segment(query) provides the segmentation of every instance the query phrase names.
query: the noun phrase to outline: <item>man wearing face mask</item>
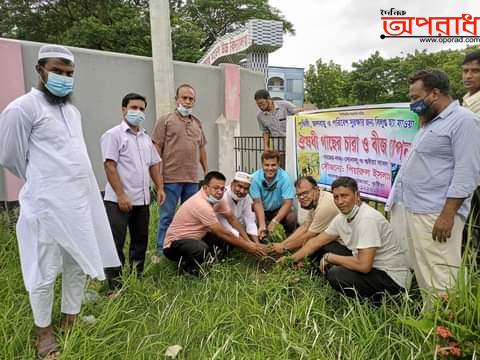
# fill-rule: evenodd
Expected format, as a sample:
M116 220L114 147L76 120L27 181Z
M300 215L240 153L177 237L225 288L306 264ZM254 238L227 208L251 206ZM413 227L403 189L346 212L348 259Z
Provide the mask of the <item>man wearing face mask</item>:
M225 189L225 176L217 171L212 171L206 174L202 187L197 193L180 206L167 232L164 245L164 254L168 259L177 263L181 270L191 274L198 275L201 266L209 257L220 253L220 257L227 254L231 247L237 247L254 256L261 257L266 255L266 246L250 241L238 220L233 213L228 205L227 200L223 197ZM224 217L229 224L239 232L240 236L234 235L221 224L218 219L219 215Z
M150 192L150 177L157 188L157 203L162 204L164 200L164 193L161 186L160 164L161 160L150 138L146 133L142 125L145 119L145 111L147 104L145 97L135 93L129 93L122 99L121 108L123 120L120 124L106 131L101 137L101 147L105 170L108 181L106 185L104 200L118 255L123 266L125 258L123 251L128 226L130 234L129 261L135 268L138 276L143 272L148 239ZM106 269L110 290L112 291L121 287L121 267Z
M252 200L248 193L252 179L250 174L243 172L236 172L233 180L230 185L226 187L224 197L237 218L248 235L242 237L249 238L254 242L258 242L258 233L255 215L252 209ZM219 217L220 223L236 235L239 235L237 231L231 227L226 218L220 215Z
M321 234L312 238L299 250L290 257L294 263L298 263L308 256L317 256L320 260L319 269L326 277L329 283L334 289L351 297L357 296L369 300L376 305L380 302L385 293L395 295L409 288L411 278L404 252L400 248L398 240L392 234L392 229L390 224L380 212L361 202L356 181L349 177L339 177L332 183L331 187L335 204L340 212Z
M0 164L25 182L19 196L20 214L17 225L17 236L24 282L29 295L37 336L35 344L39 358L54 357L58 350L58 345L52 325L52 314L55 278L62 272L61 328L67 330L71 328L80 311L87 276L104 280L104 268L119 266L119 261L98 186L93 172L82 133L81 115L69 99L74 83L74 57L71 51L64 47L55 45L44 45L39 50L36 68L39 78L37 88L11 102L0 115Z
M315 179L311 176L304 176L298 178L295 183L296 193L300 206L304 209L309 211L307 216L303 224L295 230L295 232L282 242L273 244L273 251L280 255L292 250L296 250L304 245L310 239L316 236L324 231L332 220L338 213L338 211L335 205L332 194L326 191L320 190Z
M392 223L404 223L404 226L394 229L403 247L409 250L409 258L419 286L423 291L425 306L430 304L428 293L443 293L454 287L461 262L461 248L462 234L466 218L469 212L471 197L479 182L480 168L480 129L474 114L461 106L449 96L449 85L448 76L442 71L434 69L419 71L409 78L409 95L411 99L410 109L420 117L421 126L395 180L393 187L386 205L392 212Z
M200 120L191 113L195 103L196 95L192 85L184 84L177 87L175 100L177 105L176 111L160 117L157 121L154 128L152 138L156 148L162 159L162 184L160 188L164 189L166 197L164 203L159 209L160 213L157 236L157 253L161 256L166 232L173 218L178 202L183 203L198 191L198 168L200 164L205 175L208 170L206 147L207 141ZM159 261L156 256L153 261Z

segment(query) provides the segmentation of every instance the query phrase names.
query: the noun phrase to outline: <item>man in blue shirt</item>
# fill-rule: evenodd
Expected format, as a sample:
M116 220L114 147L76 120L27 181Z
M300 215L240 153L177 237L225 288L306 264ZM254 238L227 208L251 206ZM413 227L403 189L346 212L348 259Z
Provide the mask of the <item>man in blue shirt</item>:
M454 286L461 261L461 243L464 224L469 211L472 194L479 182L480 168L480 129L475 116L472 112L462 107L450 97L448 76L442 70L420 70L409 78L409 94L411 101L410 109L420 116L421 126L398 174L387 202L387 208L392 209L392 224L404 224L394 227L394 231L409 252L409 258L420 288L437 293L443 293ZM428 298L424 297L424 304L429 305Z
M275 224L282 224L287 234L292 233L296 226L296 216L292 206L295 193L292 181L286 171L279 167L280 161L280 154L276 151L265 151L262 155L262 169L257 170L253 175L252 183L250 189L250 195L254 201L253 208L257 218L259 227L258 235L260 240L264 239L267 234L273 230Z

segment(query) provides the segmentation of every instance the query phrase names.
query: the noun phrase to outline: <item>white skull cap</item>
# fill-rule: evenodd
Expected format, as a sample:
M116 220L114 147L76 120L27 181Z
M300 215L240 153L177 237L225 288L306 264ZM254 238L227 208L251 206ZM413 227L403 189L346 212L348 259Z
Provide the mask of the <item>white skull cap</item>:
M68 60L72 62L73 64L74 60L74 56L72 52L70 50L63 46L57 45L44 45L39 49L38 56L38 60L50 58L60 58Z
M252 176L250 174L243 172L236 172L234 178L235 181L245 182L246 183L251 184L252 180Z

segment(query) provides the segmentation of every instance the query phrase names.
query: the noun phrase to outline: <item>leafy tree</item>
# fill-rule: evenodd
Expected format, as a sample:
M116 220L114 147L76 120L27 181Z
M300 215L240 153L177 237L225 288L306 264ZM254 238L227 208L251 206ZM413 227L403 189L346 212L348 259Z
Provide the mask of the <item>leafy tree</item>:
M331 60L328 64L319 59L315 65L310 65L305 74L305 84L306 100L314 104L319 108L327 108L345 104L346 101L345 92L346 72L342 70L340 65L336 64Z
M33 41L58 43L94 49L151 56L151 43L148 0L84 0L80 1L62 0L3 0L0 4L0 36ZM251 18L283 20L285 32L294 33L293 25L285 19L277 9L269 5L267 0L170 0L172 32L172 43L174 59L185 61L196 62L204 52L217 38L242 26Z

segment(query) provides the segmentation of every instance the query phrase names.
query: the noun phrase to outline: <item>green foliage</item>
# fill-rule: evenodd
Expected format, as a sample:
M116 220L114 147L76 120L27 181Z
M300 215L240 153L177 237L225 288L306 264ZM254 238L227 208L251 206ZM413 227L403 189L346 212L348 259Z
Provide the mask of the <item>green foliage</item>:
M269 233L267 239L266 238L267 243L276 243L281 242L286 239L286 233L284 227L280 224L276 223L278 224L274 224L273 231Z
M387 302L378 308L342 297L333 291L327 283L309 272L279 265L267 272L251 257L236 252L224 262L211 265L205 269L206 277L177 276L176 267L166 260L157 265L147 262L146 271L142 279L126 274L122 295L115 301L101 295L97 301L83 305L81 316L94 315L95 323L80 322L70 334L58 334L62 351L61 359L162 359L167 347L178 344L183 347L176 359L382 359L434 359L438 340L435 330L438 325L449 326L466 358L480 351L478 342L480 305L480 280L471 264L466 264L465 280L459 284L457 294L449 299L448 307L438 304L426 317L419 312L419 298L409 295ZM0 359L34 359L32 319L28 296L23 286L13 225L6 227L6 219L0 219L0 265L2 263L0 297ZM154 253L154 238L157 220L156 207L152 207L150 252ZM57 286L54 309L54 320L58 323L60 304L60 286ZM89 288L102 293L102 284L91 280ZM427 324L419 329L416 323ZM447 309L454 309L453 317Z
M310 65L305 75L305 81L306 99L321 108L343 105L377 104L381 103L404 102L408 101L408 76L419 70L429 68L439 68L445 71L449 76L451 88L451 94L454 99L461 99L465 93L462 81L462 74L461 67L465 53L477 50L478 46L468 48L464 50L447 50L431 53L417 51L407 54L403 57L384 59L378 51L371 55L367 59L354 62L351 71L342 70L340 66L331 61L327 64L318 59L315 65Z
M148 0L84 0L80 1L58 0L33 1L29 0L5 0L0 3L0 36L33 41L56 43L80 47L140 55L151 56L151 38ZM238 1L200 0L170 0L173 56L175 60L196 62L207 48L219 37L240 27L252 18L279 20L283 22L285 32L294 33L293 25L285 19L277 9L269 5L267 0L242 0Z

